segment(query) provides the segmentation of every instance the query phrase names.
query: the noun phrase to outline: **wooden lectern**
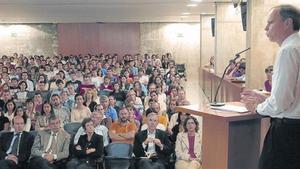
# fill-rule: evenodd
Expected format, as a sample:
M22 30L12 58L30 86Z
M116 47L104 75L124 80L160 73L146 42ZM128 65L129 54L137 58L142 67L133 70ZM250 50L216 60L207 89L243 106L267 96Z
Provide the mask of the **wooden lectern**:
M201 108L196 105L191 105L187 106L180 106L176 108L177 112L183 112L195 115L202 116L203 120L202 137L202 169L255 169L258 167L258 163L260 151L261 125L261 117L256 114L252 114L248 112L244 113L238 113L225 111L215 110L208 108ZM227 103L229 104L242 105L242 103Z

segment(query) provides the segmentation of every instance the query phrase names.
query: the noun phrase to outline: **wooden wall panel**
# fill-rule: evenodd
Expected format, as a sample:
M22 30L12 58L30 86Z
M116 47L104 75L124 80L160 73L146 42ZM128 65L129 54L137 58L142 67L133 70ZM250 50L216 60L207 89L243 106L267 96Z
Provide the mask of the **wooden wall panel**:
M81 24L77 23L73 24L67 23L69 24L58 24L58 35L59 53L64 54L86 54L88 53L95 54L103 52L104 53L117 53L121 55L128 53L134 54L139 52L140 36L140 28L138 23L87 23Z

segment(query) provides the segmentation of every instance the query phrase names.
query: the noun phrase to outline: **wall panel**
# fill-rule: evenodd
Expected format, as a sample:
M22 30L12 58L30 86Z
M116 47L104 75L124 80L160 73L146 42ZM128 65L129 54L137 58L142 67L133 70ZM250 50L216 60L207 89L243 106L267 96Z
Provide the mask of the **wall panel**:
M140 35L139 24L137 23L102 23L78 24L58 24L59 53L66 54L85 54L90 53L95 54L103 52L104 53L117 53L121 55L121 56L126 53L130 53L133 54L138 52L140 43L139 39Z

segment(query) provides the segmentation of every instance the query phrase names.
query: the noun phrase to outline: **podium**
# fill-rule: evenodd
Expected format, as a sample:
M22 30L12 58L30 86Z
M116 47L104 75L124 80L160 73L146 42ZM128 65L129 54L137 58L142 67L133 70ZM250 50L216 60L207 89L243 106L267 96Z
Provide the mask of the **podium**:
M240 113L216 110L213 110L209 108L201 108L196 105L191 105L187 106L178 106L176 109L177 112L184 112L203 117L202 140L202 169L256 169L258 166L260 152L261 124L261 117L256 114L252 114L248 112L244 113ZM234 102L236 103L228 103L226 104L240 105L244 105L241 103Z

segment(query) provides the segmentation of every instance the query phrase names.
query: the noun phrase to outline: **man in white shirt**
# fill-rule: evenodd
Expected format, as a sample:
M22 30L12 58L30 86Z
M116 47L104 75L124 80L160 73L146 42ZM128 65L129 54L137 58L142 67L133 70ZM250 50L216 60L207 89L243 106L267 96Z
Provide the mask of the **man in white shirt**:
M157 129L158 121L158 116L156 112L154 111L148 111L146 114L147 117L147 121L148 129L143 131L138 132L135 136L134 144L133 149L134 155L138 158L137 163L137 168L150 169L165 169L168 164L168 156L169 158L172 152L173 152L171 144L169 139L167 133L161 130Z
M259 169L294 169L299 168L300 164L300 82L300 38L298 33L300 24L300 13L298 9L290 5L282 5L273 8L269 16L267 25L265 29L267 37L273 42L276 42L280 47L274 66L272 88L270 97L266 98L264 95L251 91L242 92L242 101L251 112L256 112L261 115L271 117L271 124L265 139L264 144L259 163Z

